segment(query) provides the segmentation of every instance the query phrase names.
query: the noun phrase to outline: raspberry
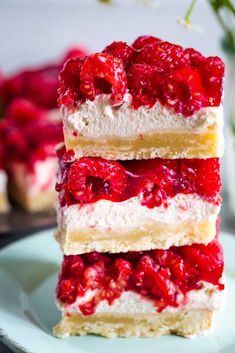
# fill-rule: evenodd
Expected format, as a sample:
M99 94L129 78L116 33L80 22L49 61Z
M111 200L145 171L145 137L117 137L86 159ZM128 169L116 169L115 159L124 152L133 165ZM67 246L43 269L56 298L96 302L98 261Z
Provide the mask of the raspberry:
M121 60L124 66L125 66L129 65L132 59L133 53L134 55L134 49L131 47L126 44L128 43L122 42L117 42L115 41L106 47L102 52L113 56Z
M140 198L141 204L148 207L148 208L152 208L161 206L163 204L166 208L167 206L167 202L168 196L164 189L159 185L157 180L155 180L147 183L140 193Z
M192 48L186 48L183 52L189 56L189 60L191 64L191 65L196 66L197 66L206 58L203 55L194 49Z
M186 261L187 261L199 272L203 280L208 281L214 283L218 282L218 278L222 276L224 266L223 257L223 251L221 246L217 241L213 241L207 245L197 244L190 246L184 246L178 249Z
M204 86L205 86L208 97L208 105L211 106L218 106L221 102L222 95L223 91L223 85L222 87L225 70L224 64L220 58L218 57L208 57L200 64L199 68L202 75L202 79Z
M21 98L17 98L12 101L12 102L8 107L6 112L6 116L13 121L14 121L15 124L20 125L24 125L35 120L37 120L41 119L45 117L45 113L44 110L37 106L32 102L29 100Z
M135 60L136 63L142 63L150 65L153 65L158 72L165 73L170 71L173 69L186 66L189 62L188 55L185 55L184 51L182 47L178 45L174 45L168 42L156 42L150 45L145 46L136 57Z
M194 165L197 169L197 176L194 181L196 189L199 195L202 195L210 201L214 201L218 200L218 193L220 192L222 184L221 182L220 173L220 163L218 158L210 158L212 159L202 160L194 160Z
M156 42L160 42L162 41L158 38L151 36L150 36L144 35L146 36L141 36L139 37L133 42L132 47L137 50L139 50L146 46L147 45L152 44Z
M162 97L163 103L173 108L178 113L180 113L186 116L190 116L197 110L204 106L205 102L204 90L202 85L201 78L198 72L190 68L184 68L173 71L165 80L162 90Z
M83 281L84 286L93 290L97 288L100 288L102 284L105 281L106 271L107 273L106 268L104 263L102 260L98 260L98 261L87 267L84 271L83 278L84 278Z
M80 73L83 62L83 60L79 58L72 58L67 61L64 65L62 70L60 73L60 84L59 94L60 92L59 103L62 105L68 106L73 105L82 101L83 97L80 91Z
M88 57L82 66L80 76L81 81L80 88L82 92L87 99L94 100L95 96L102 93L108 93L112 92L110 103L113 105L118 105L122 103L125 92L126 94L127 88L126 74L121 61L113 56L103 53L98 53Z
M36 104L47 109L52 109L57 108L57 103L58 95L57 91L59 86L58 77L59 67L55 66L46 66L34 71L29 71L25 79L25 86L24 88L25 92L23 96L31 100Z
M66 187L67 191L72 195L76 202L85 203L94 202L102 198L114 201L119 201L125 192L127 185L127 180L124 168L119 163L102 159L98 157L88 158L90 157L83 157L74 163L69 171L69 178Z
M76 280L69 279L65 279L60 281L60 286L57 287L57 297L63 302L67 302L65 303L71 304L75 302L77 296L76 283L77 285Z
M129 90L133 97L133 101L132 103L134 108L138 108L138 107L143 105L150 108L155 104L157 97L160 85L160 78L157 73L154 67L144 64L135 64L131 66L131 67L128 73L128 84Z

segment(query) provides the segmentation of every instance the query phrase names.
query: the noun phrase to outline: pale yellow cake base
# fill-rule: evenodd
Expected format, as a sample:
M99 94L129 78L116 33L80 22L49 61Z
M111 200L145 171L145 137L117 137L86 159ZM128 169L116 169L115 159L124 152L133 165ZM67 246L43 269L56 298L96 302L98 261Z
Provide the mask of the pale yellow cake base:
M158 223L143 225L138 228L123 232L117 232L110 230L105 230L101 231L95 228L91 228L84 230L58 229L55 235L57 240L60 244L61 250L67 255L73 255L85 253L93 251L104 252L119 252L136 251L156 249L167 249L171 246L176 246L189 245L193 243L200 243L207 244L213 239L216 233L216 221L205 220L207 221L188 223L172 224Z
M41 191L36 194L31 194L30 195L29 190L20 188L16 185L12 183L11 183L9 187L10 194L13 200L19 205L27 211L30 212L38 212L50 209L54 211L55 196L55 191L53 190L49 190Z
M0 213L5 213L9 211L10 210L10 206L8 202L7 195L7 193L5 192L0 192Z
M203 133L191 131L156 131L156 132L138 136L131 138L104 138L97 140L90 140L82 136L75 137L68 135L65 130L65 144L67 149L73 149L78 151L79 156L97 156L113 160L131 160L135 159L164 158L172 159L185 158L201 158L220 157L223 152L223 146L221 146L222 137L219 128L214 127Z
M73 315L68 317L64 316L58 325L55 326L53 331L55 336L60 337L64 337L72 335L83 335L91 333L96 334L110 338L118 336L127 337L152 337L170 334L176 334L182 336L189 337L195 335L201 334L211 328L212 325L213 311L208 309L195 309L193 310L183 310L176 313L136 314L129 315L119 314L98 313L90 316L85 317L78 314Z

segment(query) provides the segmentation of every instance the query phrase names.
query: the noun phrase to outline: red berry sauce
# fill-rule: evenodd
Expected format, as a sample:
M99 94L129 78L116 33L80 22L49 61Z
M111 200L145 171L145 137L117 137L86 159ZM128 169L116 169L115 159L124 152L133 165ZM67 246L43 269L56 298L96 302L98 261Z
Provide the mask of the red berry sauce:
M97 157L85 157L75 160L74 153L71 149L69 152L60 151L60 176L55 189L59 192L59 198L61 206L67 205L92 203L102 199L118 202L124 201L135 196L139 196L141 203L150 208L163 205L167 208L169 198L174 197L177 193L190 194L195 193L211 203L220 204L220 199L219 193L221 188L220 169L219 158L199 159L191 159L165 160L160 158L148 160L122 161L112 161Z
M97 95L111 93L110 105L122 105L124 93L130 93L132 97L132 105L134 109L144 106L150 109L157 102L174 109L175 113L180 113L186 116L190 116L202 107L217 106L221 103L224 73L224 65L220 57L211 57L205 58L202 54L191 48L185 48L151 36L142 36L137 38L131 46L124 42L113 42L104 49L102 53L97 53L81 59L72 59L66 62L60 76L60 104L71 108L76 107L87 99L93 101Z
M115 299L120 297L124 291L133 291L142 295L143 299L150 299L156 307L156 311L160 312L168 306L177 307L186 302L186 294L191 290L196 289L200 289L202 285L201 281L205 281L213 284L223 291L224 286L221 280L224 265L222 248L217 239L206 245L195 244L190 246L173 247L168 250L157 250L138 252L131 252L115 254L93 252L89 254L64 256L64 258L57 288L57 299L62 303L69 305L75 302L78 297L83 297L88 290L98 290L94 297L90 300L79 306L83 315L90 315L94 313L97 305L100 301L106 300L111 306Z

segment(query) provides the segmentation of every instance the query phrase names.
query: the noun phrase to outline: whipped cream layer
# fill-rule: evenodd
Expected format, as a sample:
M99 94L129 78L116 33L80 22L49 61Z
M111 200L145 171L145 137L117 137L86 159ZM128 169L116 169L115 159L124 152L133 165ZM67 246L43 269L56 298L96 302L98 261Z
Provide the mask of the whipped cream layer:
M199 196L195 194L178 194L168 200L169 204L167 208L162 205L158 207L150 208L142 205L138 196L129 199L123 202L114 202L106 200L100 200L94 204L65 206L61 208L58 206L58 224L61 229L68 228L74 230L92 228L107 230L113 229L122 231L139 227L144 224L159 222L168 224L172 224L184 222L192 222L206 220L216 220L220 207L203 199Z
M13 182L22 190L27 189L27 194L33 195L45 191L54 190L55 183L58 166L57 157L48 157L47 159L41 160L36 161L33 169L28 169L27 165L23 163L19 162L12 162L10 168Z
M162 105L158 102L150 109L142 106L137 109L133 109L131 105L131 96L127 93L123 104L119 106L111 106L109 102L110 95L106 94L100 94L92 101L88 100L79 106L76 111L72 112L64 107L63 114L64 126L65 134L74 137L74 133L83 138L92 139L97 139L111 137L125 138L142 135L156 131L167 130L191 131L193 132L202 133L208 130L208 128L222 128L223 120L223 108L221 104L219 107L210 107L202 108L189 117L185 117L184 115L175 113L174 110Z
M4 170L0 170L0 193L2 193L6 192L7 178L6 172Z
M185 298L183 295L179 295L178 299L179 307L174 307L168 306L161 312L168 313L173 313L181 310L198 309L209 309L217 311L221 310L223 308L224 300L224 291L219 290L218 287L210 283L202 281L202 289L188 291ZM151 314L157 312L157 308L152 300L144 297L133 291L124 291L120 298L115 299L111 306L106 300L99 301L95 313L106 313L129 314ZM78 297L74 304L67 305L57 302L58 307L62 310L65 315L81 313L79 306L80 305L85 303L93 298L97 292L97 290L88 290L84 297Z

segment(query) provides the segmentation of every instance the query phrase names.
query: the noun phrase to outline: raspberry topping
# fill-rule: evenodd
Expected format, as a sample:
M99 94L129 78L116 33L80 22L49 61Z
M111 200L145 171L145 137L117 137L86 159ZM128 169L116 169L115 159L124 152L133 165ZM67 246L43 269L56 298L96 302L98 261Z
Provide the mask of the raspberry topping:
M133 291L140 294L145 300L150 299L156 308L156 311L160 312L168 306L177 307L187 302L186 295L189 291L202 288L202 280L211 283L218 287L221 291L225 288L221 282L221 278L223 271L223 252L221 247L216 239L207 245L203 245L195 244L190 246L174 247L167 250L156 250L140 252L131 252L115 254L101 253L94 252L87 254L72 256L64 256L64 258L57 288L57 298L66 305L74 303L78 297L83 297L88 290L96 290L93 298L78 306L83 315L90 315L94 313L97 305L100 301L105 300L111 305L115 299L120 297L124 291Z
M97 53L86 58L83 64L81 69L80 76L81 81L80 88L85 98L93 100L97 94L104 93L108 93L112 92L110 103L114 105L122 104L124 95L126 93L127 87L126 74L124 70L122 62L118 59L112 56L105 53Z
M56 189L60 193L59 198L62 206L80 203L91 203L103 199L121 202L135 196L139 196L141 204L150 208L157 207L163 204L164 208L168 206L169 199L179 193L187 194L191 193L195 193L204 198L208 201L217 204L221 203L219 195L221 184L219 172L219 158L205 159L186 159L170 160L158 159L115 162L96 157L84 157L74 162L74 154L69 151L60 159L60 179L57 183Z
M162 73L163 72L165 73L170 71L173 69L186 66L189 62L188 55L185 55L184 50L181 46L172 44L168 42L160 41L156 41L150 45L145 46L139 53L136 57L135 60L136 63L142 63L154 66L157 71Z
M221 103L224 72L224 63L217 57L210 57L206 58L201 54L192 48L185 49L182 47L152 36L140 36L130 46L124 42L113 42L104 49L102 53L97 53L82 59L82 66L80 61L75 62L76 69L62 71L62 76L60 94L60 101L61 105L76 107L87 99L94 100L96 96L102 93L111 95L111 104L122 104L125 92L130 93L132 100L132 107L137 110L141 105L150 108L158 102L171 108L177 113L190 116L202 107L217 106ZM78 83L70 88L70 81ZM65 79L68 74L69 80Z

